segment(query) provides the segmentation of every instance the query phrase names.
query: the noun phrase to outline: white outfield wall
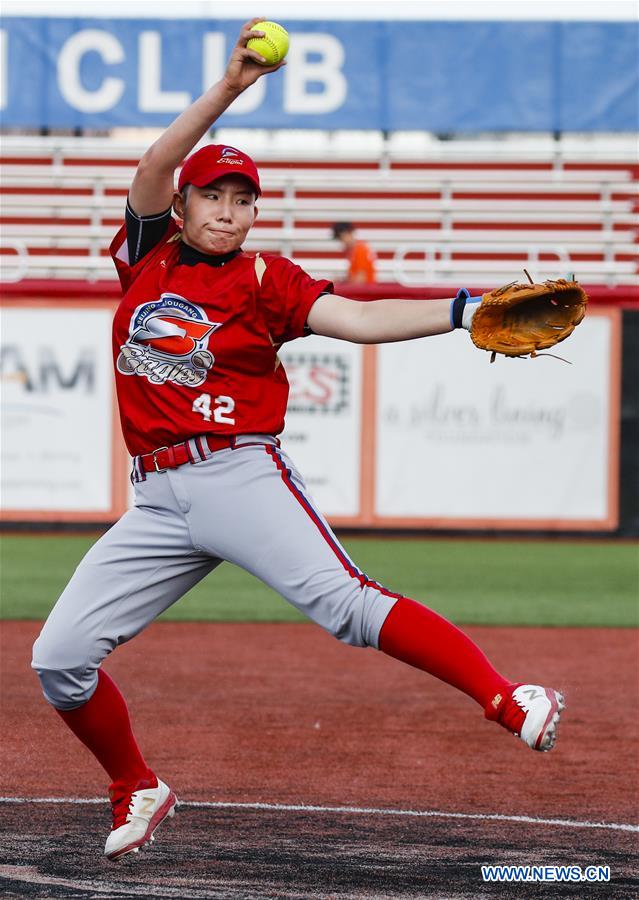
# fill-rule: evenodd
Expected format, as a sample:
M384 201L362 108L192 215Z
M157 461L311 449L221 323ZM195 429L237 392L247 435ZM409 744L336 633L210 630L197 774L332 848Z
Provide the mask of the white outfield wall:
M543 356L531 361L499 357L493 365L488 364L488 353L469 352L465 341L442 338L381 347L378 364L376 510L379 517L444 519L471 526L479 520L509 522L515 525L604 522L609 518L611 412L614 344L612 318L592 314L556 352L572 364Z
M360 478L360 449L361 445L363 356L361 347L347 342L313 336L289 344L279 353L290 382L289 403L282 443L303 474L310 493L314 496L321 511L332 517L358 518L361 505Z
M109 330L111 315L108 309L85 309L79 313L72 309L4 309L2 319L2 457L1 494L3 507L28 511L109 511L111 504L112 477L111 468L112 425L111 409L110 347L104 339Z
M0 465L0 496L3 519L13 521L112 521L123 512L126 502L126 457L115 407L110 335L114 304L109 302L66 303L43 299L26 302L5 302L0 312L0 367L2 402Z
M473 350L466 333L369 348L314 336L288 344L280 353L291 383L289 410L282 442L302 472L317 506L336 526L599 530L613 530L618 524L620 356L620 311L608 308L593 308L569 340L555 349L573 365L550 358L527 361L500 358L491 366L488 354ZM1 495L4 521L114 521L130 504L129 462L121 437L114 400L110 327L114 304L110 301L65 302L41 299L6 302L2 310L2 406Z

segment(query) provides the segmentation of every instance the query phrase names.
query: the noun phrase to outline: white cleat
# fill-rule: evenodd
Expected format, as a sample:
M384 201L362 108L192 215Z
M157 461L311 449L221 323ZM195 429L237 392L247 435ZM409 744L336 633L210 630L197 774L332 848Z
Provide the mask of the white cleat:
M104 852L108 859L115 860L129 853L139 853L141 847L154 840L154 832L164 819L174 815L177 800L175 795L166 784L155 778L151 781L147 780L139 782L129 791L116 784L111 786L114 826L107 839Z
M497 695L486 710L486 717L497 721L505 728L517 736L533 750L547 752L554 747L556 740L556 733L561 713L565 706L563 694L553 689L529 684L511 685L509 694L505 696Z

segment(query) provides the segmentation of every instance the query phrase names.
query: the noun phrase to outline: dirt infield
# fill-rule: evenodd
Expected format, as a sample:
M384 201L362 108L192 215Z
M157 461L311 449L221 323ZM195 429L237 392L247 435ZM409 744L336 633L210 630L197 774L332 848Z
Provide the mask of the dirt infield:
M551 683L565 689L568 705L556 751L538 755L483 719L472 701L427 676L373 651L344 647L312 625L157 624L115 653L106 665L128 696L136 729L150 763L186 802L175 819L163 826L151 851L111 865L99 858L110 820L106 803L66 803L67 798L100 798L106 790L104 773L41 699L35 675L29 670L30 647L39 625L5 621L1 627L2 729L1 795L13 798L61 798L65 803L0 803L0 895L10 897L358 897L591 896L626 897L639 894L639 879L633 863L637 832L608 826L637 823L637 739L639 712L634 686L620 703L619 687L637 685L637 635L629 630L467 628L506 675ZM480 864L610 865L610 884L483 885ZM335 809L284 809L302 804ZM400 814L408 810L438 814L420 816Z

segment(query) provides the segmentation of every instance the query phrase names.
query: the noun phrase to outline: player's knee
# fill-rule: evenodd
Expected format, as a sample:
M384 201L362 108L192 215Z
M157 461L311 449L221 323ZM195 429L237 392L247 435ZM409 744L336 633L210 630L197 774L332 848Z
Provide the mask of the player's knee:
M366 646L366 644L362 639L360 630L353 627L353 622L349 619L345 619L339 626L331 630L332 635L342 642L352 646Z
M364 647L368 646L377 647L379 632L387 611L382 612L379 602L379 591L367 586L363 588L359 585L352 587L342 599L339 605L334 608L330 631L339 640L352 646Z
M60 658L59 654L50 650L40 637L34 644L32 661L31 666L37 673L45 699L55 708L65 710L73 709L82 705L90 699L97 685L97 671L86 665L80 666L70 665Z
M95 671L89 673L85 671L57 669L45 669L35 664L32 664L38 675L44 697L54 708L62 710L70 710L81 706L89 700L97 685L97 675Z

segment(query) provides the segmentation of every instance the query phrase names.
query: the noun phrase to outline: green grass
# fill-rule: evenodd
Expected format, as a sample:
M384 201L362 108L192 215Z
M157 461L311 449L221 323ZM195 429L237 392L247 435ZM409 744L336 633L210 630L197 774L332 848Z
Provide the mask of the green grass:
M458 623L479 624L607 626L637 626L639 622L639 546L612 542L515 541L439 540L359 538L344 541L348 553L367 574L391 589L418 599ZM83 555L95 540L92 536L2 536L0 543L0 615L7 619L44 619ZM230 621L304 621L303 617L270 589L236 567L225 562L162 617L174 620Z

